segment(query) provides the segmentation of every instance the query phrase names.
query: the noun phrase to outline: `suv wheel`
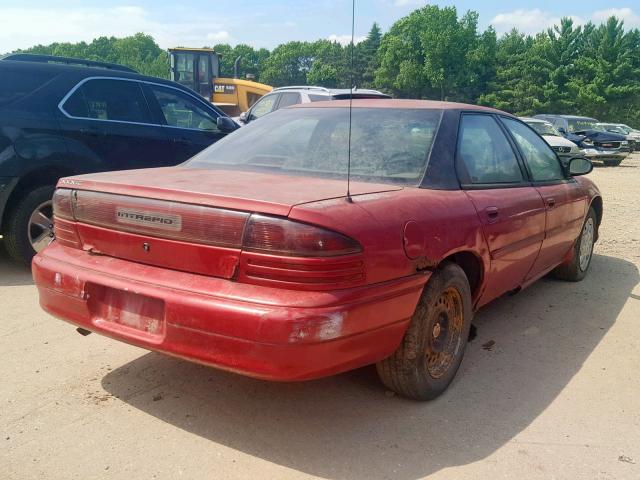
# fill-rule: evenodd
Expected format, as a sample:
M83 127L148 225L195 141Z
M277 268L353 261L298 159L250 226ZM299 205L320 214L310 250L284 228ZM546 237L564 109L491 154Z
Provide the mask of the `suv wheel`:
M33 256L47 246L53 239L53 225L52 198L54 190L54 186L41 186L24 193L14 206L10 209L4 231L4 239L7 252L12 259L22 264L29 265Z

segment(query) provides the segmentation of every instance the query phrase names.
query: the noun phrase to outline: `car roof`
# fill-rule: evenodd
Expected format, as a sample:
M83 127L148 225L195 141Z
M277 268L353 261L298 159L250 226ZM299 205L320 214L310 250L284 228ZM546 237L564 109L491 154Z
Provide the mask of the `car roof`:
M94 66L71 65L65 64L36 62L32 62L21 60L0 60L0 68L28 71L49 71L57 74L66 73L70 73L75 74L81 77L104 77L125 78L139 80L143 80L163 84L188 91L193 94L191 90L175 82L157 77L148 76L135 72L130 72Z
M390 98L390 96L379 91L371 89L364 89L354 88L353 90L346 88L329 88L318 86L286 86L282 87L278 87L273 89L272 93L287 92L306 92L321 95L327 95L327 96L356 94L367 95L378 95L383 96L386 98Z
M351 105L355 108L384 108L407 109L428 109L451 110L478 111L492 113L497 113L513 117L512 114L488 107L476 105L453 102L425 100L397 99L354 99L353 101L347 100L341 100L316 102L300 104L287 108L347 108Z
M594 118L591 117L572 115L548 114L542 114L539 116L543 116L556 117L566 119L588 120L592 121L597 122L598 122L598 120Z
M517 117L521 120L527 123L537 123L550 124L552 123L544 119L531 117Z

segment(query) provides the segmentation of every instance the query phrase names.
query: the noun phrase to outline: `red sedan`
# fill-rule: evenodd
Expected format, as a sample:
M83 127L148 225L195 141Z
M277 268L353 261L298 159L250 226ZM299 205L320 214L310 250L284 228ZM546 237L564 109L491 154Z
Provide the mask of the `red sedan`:
M590 172L592 164L579 158L564 166L544 140L522 121L501 111L469 105L426 101L356 100L351 115L348 101L315 103L278 111L226 137L179 167L94 174L61 179L54 197L56 240L32 261L42 307L53 315L85 329L149 349L258 378L289 381L317 378L374 363L385 386L415 399L431 399L443 392L452 380L464 355L473 312L496 297L525 287L550 272L573 282L586 276L602 216L602 197L592 181L576 177Z

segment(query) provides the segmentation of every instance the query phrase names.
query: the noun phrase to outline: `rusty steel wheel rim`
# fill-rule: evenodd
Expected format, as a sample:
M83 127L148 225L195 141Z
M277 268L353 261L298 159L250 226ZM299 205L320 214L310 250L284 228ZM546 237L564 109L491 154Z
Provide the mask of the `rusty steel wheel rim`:
M454 363L461 346L462 332L464 321L462 296L456 288L450 287L442 292L430 310L426 356L427 369L431 377L437 379L442 377L451 367Z

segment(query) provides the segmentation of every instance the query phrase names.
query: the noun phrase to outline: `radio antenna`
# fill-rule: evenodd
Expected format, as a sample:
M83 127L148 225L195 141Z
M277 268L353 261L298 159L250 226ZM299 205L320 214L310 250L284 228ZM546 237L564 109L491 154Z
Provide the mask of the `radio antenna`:
M350 187L351 156L352 126L352 112L353 94L354 72L354 56L355 44L354 40L355 36L355 0L352 0L352 11L351 46L350 44L351 52L350 84L349 107L349 119L348 142L348 152L347 175L347 201L352 202Z

